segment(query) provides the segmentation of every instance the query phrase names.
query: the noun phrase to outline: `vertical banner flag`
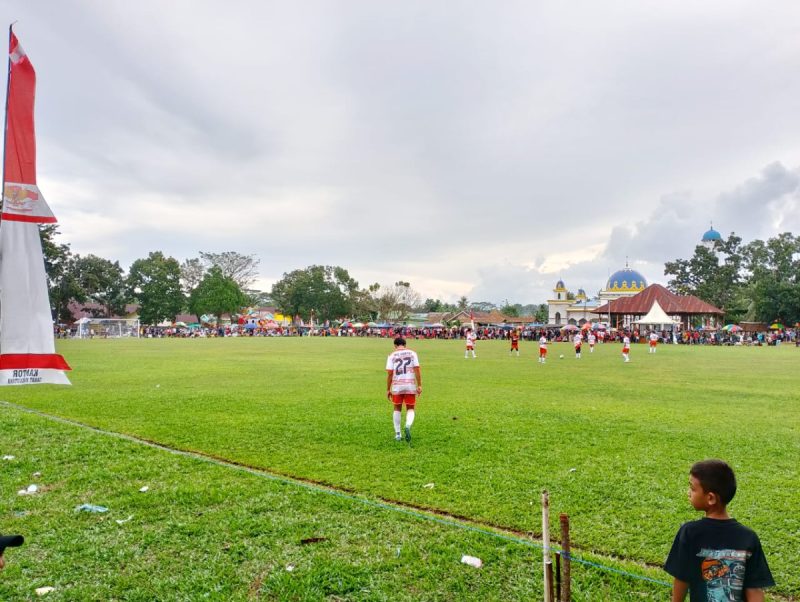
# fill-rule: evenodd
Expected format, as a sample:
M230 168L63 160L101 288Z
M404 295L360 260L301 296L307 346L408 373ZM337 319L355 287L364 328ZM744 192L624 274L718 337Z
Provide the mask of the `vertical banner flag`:
M0 385L45 384L70 384L64 371L71 369L62 356L55 353L53 325L49 300L48 285L38 225L57 222L36 184L36 155L34 121L35 70L13 32L9 27L9 65L5 123L2 211L0 217Z

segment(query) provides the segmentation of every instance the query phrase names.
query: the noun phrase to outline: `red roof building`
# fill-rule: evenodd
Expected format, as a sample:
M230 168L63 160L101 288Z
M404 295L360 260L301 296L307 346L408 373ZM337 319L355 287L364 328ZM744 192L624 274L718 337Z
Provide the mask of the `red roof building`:
M692 295L680 295L673 293L661 285L653 284L634 296L620 298L594 309L593 313L599 314L601 319L608 316L610 325L620 328L630 328L635 321L648 313L656 300L667 315L680 320L682 328L690 328L692 324L692 319L698 316L702 317L706 322L714 323L725 314L722 310Z

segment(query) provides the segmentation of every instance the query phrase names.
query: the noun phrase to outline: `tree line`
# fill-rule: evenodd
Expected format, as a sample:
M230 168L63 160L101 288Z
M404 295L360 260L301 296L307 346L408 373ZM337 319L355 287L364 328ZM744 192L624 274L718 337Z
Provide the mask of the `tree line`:
M49 225L40 228L52 313L56 321L69 324L74 318L70 307L72 303L85 308L95 317L125 316L127 304L137 304L139 317L142 323L151 324L174 320L179 313L186 312L199 318L204 314L220 315L238 312L241 308L259 302L257 292L249 291L249 286L255 281L259 260L254 256L231 252L214 253L201 251L199 257L188 259L181 263L159 251L150 252L147 257L135 260L126 274L119 263L91 254L83 256L72 253L69 244L56 242L57 226Z
M668 287L678 294L692 294L722 309L728 322L750 321L761 322L780 322L787 326L800 322L800 237L786 232L765 241L757 239L745 244L734 232L727 239L715 241L711 249L698 244L691 258L674 260L665 264L665 275L670 276Z
M400 281L386 285L374 283L362 288L344 267L314 265L284 273L268 293L251 288L256 279L259 260L255 256L229 251L219 253L203 252L182 262L157 250L134 261L126 274L119 262L92 255L73 254L69 244L57 241L58 226L50 225L40 228L53 315L59 323L73 322L71 307L78 305L97 318L126 315L126 305L137 304L141 323L152 324L174 320L176 315L186 312L199 318L205 314L216 316L238 313L243 307L271 305L284 314L320 323L345 317L367 321L405 321L412 312L453 312L466 309L487 312L497 308L510 316L537 315L540 321L546 320L548 306L511 304L507 302L500 307L488 302L470 302L463 296L454 304L431 298L423 300L410 282Z
M233 252L200 252L198 256L181 262L156 250L133 262L126 274L118 262L96 256L73 254L68 244L56 242L57 226L49 225L40 229L49 283L51 305L54 319L65 324L73 320L70 304L87 304L94 317L124 316L126 304L137 304L140 320L146 324L157 324L184 312L195 316L233 314L248 306L274 305L282 313L318 323L348 317L365 321L405 321L411 313L498 310L509 316L530 316L541 324L547 321L547 304L494 303L483 301L470 301L464 295L454 304L431 298L422 299L409 282L399 281L389 285L374 283L362 288L344 267L314 265L284 273L268 293L252 289L260 261L255 256ZM716 241L711 249L698 245L690 259L676 259L665 264L665 275L671 277L667 287L679 294L692 294L722 309L728 321L783 321L788 325L800 321L800 238L786 232L766 241L756 240L745 244L733 232L727 239Z

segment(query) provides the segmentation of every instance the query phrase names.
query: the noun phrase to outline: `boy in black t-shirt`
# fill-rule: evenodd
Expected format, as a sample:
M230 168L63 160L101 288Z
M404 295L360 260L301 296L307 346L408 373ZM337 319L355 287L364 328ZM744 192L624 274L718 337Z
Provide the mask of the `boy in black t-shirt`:
M689 590L691 602L762 602L764 598L763 588L775 585L759 540L755 532L739 523L728 515L726 508L736 492L735 474L728 464L720 460L705 460L694 464L690 470L688 499L694 508L705 512L705 518L683 524L677 534L664 567L667 572L674 577L672 596L672 602L682 602Z

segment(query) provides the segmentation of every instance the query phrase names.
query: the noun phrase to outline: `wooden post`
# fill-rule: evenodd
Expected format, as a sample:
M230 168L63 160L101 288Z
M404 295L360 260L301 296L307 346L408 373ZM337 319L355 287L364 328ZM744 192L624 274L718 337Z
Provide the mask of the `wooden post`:
M560 515L562 559L561 566L562 571L561 586L561 595L560 602L571 602L571 571L569 518L567 514L561 513Z
M555 600L560 602L562 595L562 581L561 558L562 554L556 550L555 555Z
M554 602L553 593L553 577L549 535L549 495L547 490L542 491L542 531L543 553L543 574L544 596L544 602Z

